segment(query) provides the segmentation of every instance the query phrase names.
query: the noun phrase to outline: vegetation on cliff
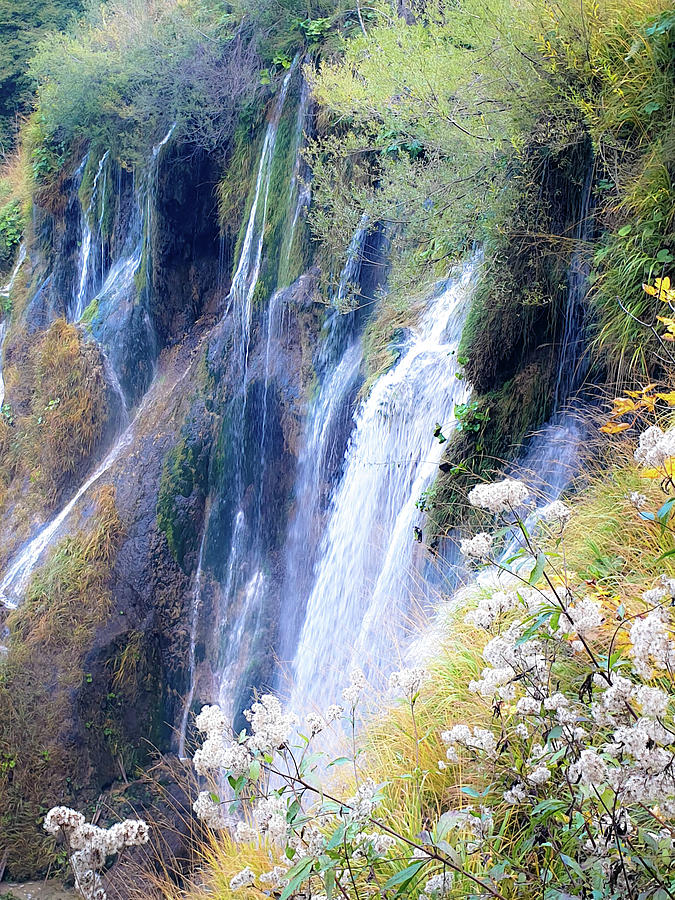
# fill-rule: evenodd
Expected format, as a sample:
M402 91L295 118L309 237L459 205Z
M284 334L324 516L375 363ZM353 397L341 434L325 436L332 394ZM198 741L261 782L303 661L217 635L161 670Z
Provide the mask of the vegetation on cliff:
M224 288L243 249L270 112L289 69L291 101L279 110L256 274L249 306L260 306L314 261L323 297L332 296L353 235L365 221L390 244L388 293L367 299L363 395L394 362L422 311L425 289L478 244L485 256L458 357L474 394L458 408L437 482L417 503L428 515L425 536L430 547L467 519L484 530L462 542L464 555L483 571L424 634L425 657L395 674L390 699L378 698L357 670L343 703L298 722L269 694L252 703L248 734L231 735L223 713L211 706L196 721L206 739L195 754L202 863L196 888L185 874L156 888L164 897L386 898L519 897L663 900L673 897L673 666L672 407L675 223L675 17L669 0L542 0L356 4L245 0L224 7L206 0L107 0L65 31L44 37L29 66L36 97L0 179L0 270L8 270L23 234L35 256L54 254L60 238L70 262L84 250L84 227L68 204L88 208L106 153L116 165L91 210L108 242L120 226L110 194L129 172L145 172L160 139L171 136L181 148L143 202L142 244L133 300L144 299L142 331L160 346L179 345L197 318L222 312ZM8 616L8 655L0 665L0 824L11 874L21 877L66 860L40 829L48 802L83 803L146 756L124 714L138 702L151 738L159 715L155 637L121 626L109 583L125 530L112 488L103 488L79 533L61 540L32 579L25 604ZM105 440L111 412L104 357L91 335L102 308L95 297L78 326L49 315L28 320L27 290L4 303L12 325L3 365L8 401L0 412L0 511L11 513L6 553L73 484ZM218 479L221 501L242 468L247 494L227 501L264 503L256 479L258 422L279 398L255 393L250 320L244 324L243 402L225 377L237 328L213 340L205 414L193 419L181 400L166 405L176 441L161 436L156 490L140 514L160 586L151 601L133 584L139 629L161 614L159 596L189 591L211 486ZM645 430L637 450L626 436L599 444L570 501L528 521L526 485L484 485L558 404L558 380L566 364L574 387L588 377L622 387L606 433ZM291 226L301 72L310 83L318 110L304 158L312 171L311 235ZM286 468L299 423L276 423L266 449L280 505L292 502ZM590 347L566 360L565 335L575 277ZM299 327L302 375L287 390L298 395L312 379L317 312ZM196 667L202 649L179 604L167 615ZM249 666L260 682L273 663L254 640ZM159 417L134 451L160 445ZM178 218L187 224L176 242L157 233ZM336 759L320 742L343 741L343 730L352 740ZM164 278L159 244L182 271ZM285 519L275 510L271 540L277 553ZM202 281L197 273L197 244L209 268ZM187 217L204 175L198 216ZM81 894L101 898L96 878Z

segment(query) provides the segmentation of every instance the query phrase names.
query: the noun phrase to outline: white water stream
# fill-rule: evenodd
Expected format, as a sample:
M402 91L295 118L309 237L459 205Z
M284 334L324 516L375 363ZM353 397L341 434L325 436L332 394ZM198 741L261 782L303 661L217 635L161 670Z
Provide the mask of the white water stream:
M146 408L153 391L148 390L138 408L132 422L127 424L126 401L112 363L104 353L104 364L112 387L120 397L123 414L122 422L126 426L102 461L97 465L61 511L42 527L36 536L25 545L10 563L0 582L0 603L9 608L15 608L22 600L34 569L63 524L79 501L87 492L111 467L120 456L130 445L134 437L136 423ZM114 306L128 301L131 294L135 296L134 277L141 262L143 225L140 219L130 233L125 250L112 267L98 296ZM149 199L156 174L159 154L173 133L174 124L162 140L153 150L151 165L144 184L146 202L140 205L149 214ZM94 191L105 161L105 154L100 163L94 186ZM83 274L88 264L86 256L81 259ZM87 160L86 156L77 174L80 178ZM78 291L77 303L84 303L84 293L81 297ZM80 277L83 284L88 279Z
M51 521L45 525L33 539L22 549L6 571L0 583L0 603L11 609L15 609L22 599L33 571L44 552L78 502L97 481L109 470L125 449L129 447L135 434L135 426L147 406L150 393L148 391L139 407L133 420L119 437L110 451L83 483L71 499Z
M26 258L26 245L22 242L20 245L17 260L11 274L9 281L0 291L0 298L10 300L12 290L20 269ZM0 324L0 412L4 404L5 390L5 386L2 369L3 361L3 347L7 329L7 321L5 318Z
M256 179L255 190L238 262L227 298L224 316L234 313L239 328L238 343L240 372L242 381L241 394L242 409L237 414L238 425L236 437L239 456L237 471L239 502L242 498L241 472L243 465L243 426L247 402L248 368L254 293L257 286L261 268L269 192L278 128L296 62L285 76L265 132ZM256 630L265 589L265 577L256 561L242 591L239 577L246 568L245 559L257 550L252 532L254 523L247 522L244 510L239 505L234 517L227 569L226 581L221 590L222 632L227 638L217 676L219 695L223 708L231 710L234 686L247 661L248 636ZM260 455L264 453L264 432ZM268 320L268 334L271 324Z
M433 435L437 422L448 432L453 428L455 403L465 402L469 389L466 382L457 378L456 354L478 264L474 259L446 283L442 291L430 300L397 365L380 378L356 415L355 425L345 458L344 473L332 499L328 524L322 542L293 667L294 684L291 704L295 710L304 710L309 703L321 706L332 701L346 682L352 664L374 672L387 665L388 658L404 636L416 566L413 529L423 521L416 504L436 474L444 446Z

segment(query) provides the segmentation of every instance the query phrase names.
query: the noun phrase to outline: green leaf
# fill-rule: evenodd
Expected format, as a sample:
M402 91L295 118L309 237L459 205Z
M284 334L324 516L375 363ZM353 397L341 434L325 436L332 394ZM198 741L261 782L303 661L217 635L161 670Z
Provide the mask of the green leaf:
M662 561L668 558L675 556L675 548L665 552L658 557L655 561L657 563Z
M254 759L251 763L249 769L249 779L254 782L258 780L260 773L261 768L259 760Z
M530 575L529 580L529 585L536 585L540 579L544 571L547 560L546 553L540 552L537 556L536 564Z
M560 853L560 857L564 864L571 869L574 873L583 878L583 872L580 866L577 862L567 855L563 853Z
M289 870L288 875L289 880L281 894L280 900L287 900L296 890L309 875L313 866L314 861L312 857L308 857L301 860L293 867Z
M325 871L324 878L324 884L326 896L326 900L331 900L335 884L335 872L332 868Z
M333 834L330 839L326 845L326 849L330 850L334 849L342 843L345 832L346 825L340 825Z
M409 883L415 876L423 865L428 861L423 859L415 862L391 876L383 886L382 890L385 891L392 887ZM285 900L285 898L280 899Z
M468 786L463 786L461 789L462 793L464 793L472 798L477 799L481 797L481 794L473 788Z
M629 235L632 229L632 225L628 224L619 229L618 231L618 235L623 237Z
M675 497L667 500L661 507L658 511L656 515L659 520L667 520L675 502Z
M339 766L351 763L351 758L342 756L344 757L339 757L328 763L327 767Z

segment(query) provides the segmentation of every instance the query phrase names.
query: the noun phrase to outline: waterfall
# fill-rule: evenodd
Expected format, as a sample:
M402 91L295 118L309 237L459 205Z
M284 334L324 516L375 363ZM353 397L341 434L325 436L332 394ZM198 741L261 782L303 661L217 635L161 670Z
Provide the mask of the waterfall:
M35 537L26 544L9 565L0 583L0 603L9 608L15 608L23 597L33 571L47 548L78 502L97 481L108 471L120 456L130 445L134 437L136 423L146 408L152 392L147 390L131 423L126 426L102 461L97 465L61 511L42 527ZM111 269L97 297L99 303L106 303L110 310L117 312L121 307L131 303L135 293L134 278L141 262L143 249L143 234L149 224L137 216L132 222L124 251ZM120 399L122 407L122 423L128 422L126 399L120 384L113 352L111 359L103 349L103 360L109 383ZM160 150L170 138L175 126L172 127L162 141L153 149L151 166L144 185L145 201L151 195L152 183L156 176L157 162ZM86 156L76 174L80 178L87 161ZM150 206L139 203L140 208L150 215ZM98 175L101 171L105 155L99 165Z
M294 662L292 706L301 711L308 702L324 705L333 699L348 676L351 665L357 664L373 672L384 666L404 634L417 563L413 531L423 520L416 503L435 477L443 448L433 434L438 423L447 431L453 428L455 403L465 402L469 389L465 382L457 378L456 354L478 264L475 258L454 275L437 295L431 298L397 365L380 378L356 414L355 425L344 462L344 473L332 499L328 523L321 545Z
M337 364L324 378L318 395L310 407L305 425L305 432L295 482L295 514L291 522L285 548L285 575L280 614L279 655L283 662L291 656L305 613L305 602L311 588L311 581L317 546L321 535L324 498L329 492L337 454L342 455L343 442L339 439L347 429L350 412L350 403L359 382L362 357L361 341L357 338L350 343Z
M2 369L3 361L3 347L6 334L6 321L3 321L0 325L0 416L2 413L2 409L4 404L5 390L4 378Z
M11 562L0 583L0 603L10 609L14 609L23 597L33 571L44 552L78 502L97 481L109 470L125 449L129 447L135 434L135 425L147 406L150 392L148 392L131 423L118 438L109 452L83 483L71 499L51 521L42 527L38 533L18 554L15 560Z
M194 697L196 685L196 647L197 631L199 620L199 612L201 604L202 580L202 568L204 549L207 531L205 526L202 535L198 557L198 562L194 577L190 600L190 641L188 657L189 688L184 703L179 732L178 753L179 758L185 758L185 745L189 715Z
M97 221L97 232L95 236L92 231L92 220L98 197L98 185L110 151L106 151L99 161L97 171L93 180L91 196L87 209L81 209L81 242L78 267L79 271L77 290L72 302L69 316L72 321L79 321L89 301L94 294L102 276L103 270L103 255L101 230L103 217L103 210ZM96 244L101 246L101 257L100 272L96 272L96 261L92 262L92 243L94 239ZM88 158L88 154L85 158L85 165Z
M294 146L294 153L295 159L289 187L288 204L288 209L293 211L289 231L285 243L286 247L285 256L287 268L289 263L298 222L301 216L307 212L311 201L310 172L303 160L302 154L305 138L305 124L310 104L310 90L308 84L303 77L296 119Z
M20 269L26 258L27 252L25 242L22 241L19 248L17 259L8 282L0 291L0 297L7 299L9 299Z
M594 177L594 160L590 159L580 197L578 216L573 235L574 247L567 277L567 296L554 397L554 411L558 411L561 406L582 383L588 368L585 354L586 308L585 300L588 289L588 277L590 273L590 261L587 247L594 225L591 213Z
M26 246L23 241L20 245L16 263L13 269L9 280L5 286L0 290L0 297L6 300L10 299L12 290L20 269L26 257ZM5 388L2 366L3 366L3 348L7 330L7 322L5 318L0 324L0 415L4 404Z
M226 568L226 576L220 592L222 647L216 675L222 707L233 712L232 694L248 657L246 637L256 633L266 592L266 579L262 569L260 532L262 508L262 483L252 513L253 521L248 521L244 509L244 428L248 398L248 367L254 295L261 269L269 191L277 133L292 76L295 70L295 62L285 76L266 129L256 176L255 189L238 261L227 298L224 317L233 311L238 330L237 338L239 375L241 379L240 395L234 400L240 405L233 415L235 433L232 439L237 448L235 480L235 511L231 528L230 550ZM265 374L262 434L259 443L258 471L264 467L268 370ZM266 367L269 367L269 342L272 338L277 298L273 294L268 310Z
M278 128L293 71L292 66L285 77L264 137L257 174L254 196L241 249L239 260L226 301L226 316L233 308L239 320L243 375L245 390L249 348L253 298L257 284L261 266L269 189L272 171L272 165ZM261 215L257 216L259 205L263 206Z

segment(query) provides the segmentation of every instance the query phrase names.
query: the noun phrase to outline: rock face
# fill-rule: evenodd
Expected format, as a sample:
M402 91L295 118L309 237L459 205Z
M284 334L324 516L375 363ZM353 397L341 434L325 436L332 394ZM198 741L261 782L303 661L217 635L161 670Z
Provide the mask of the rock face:
M146 172L128 174L92 151L69 166L37 213L4 353L7 396L15 422L0 435L0 454L13 465L0 497L6 571L20 560L19 574L1 588L20 605L5 621L10 677L0 695L0 750L11 759L23 728L23 771L41 771L31 791L10 772L0 773L0 815L14 822L7 864L9 875L24 877L48 867L54 851L39 830L39 807L59 803L83 806L116 783L130 781L155 753L174 749L188 691L196 704L213 693L221 651L217 636L242 596L239 589L225 603L228 562L226 551L239 508L251 523L249 537L257 558L239 561L238 578L245 583L250 565L259 565L270 586L278 579L303 419L315 376L314 359L325 308L315 301L317 271L311 270L290 287L252 305L242 369L240 321L228 302L230 273L222 263L234 256L233 238L220 241L216 197L218 162L174 141L157 153ZM56 327L73 336L76 358L90 359L100 381L101 425L74 465L66 466L50 496L31 487L40 474L25 448L31 417L52 415L35 406L39 383L47 386L43 406L63 410L50 357L36 362L34 350ZM253 688L270 682L276 641L275 609L267 599L259 611L255 635L246 635L246 667L237 673L233 709L241 708ZM29 723L30 709L48 697L57 716ZM56 630L62 604L72 612L63 654ZM193 621L194 587L200 560L201 615ZM28 637L38 621L45 632L39 655ZM20 689L22 709L10 726L6 714ZM280 248L264 247L263 268L275 269L264 260ZM16 812L23 797L26 815ZM50 540L39 543L45 528Z

